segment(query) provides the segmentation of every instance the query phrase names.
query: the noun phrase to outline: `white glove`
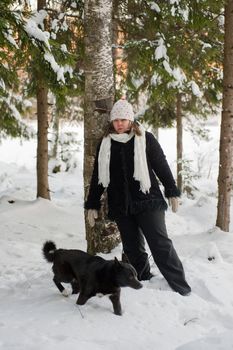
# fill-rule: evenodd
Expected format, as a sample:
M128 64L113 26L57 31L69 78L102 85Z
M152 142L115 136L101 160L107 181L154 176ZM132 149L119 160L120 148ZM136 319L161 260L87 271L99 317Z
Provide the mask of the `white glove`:
M171 205L172 212L176 213L178 209L179 201L178 203L178 198L176 197L171 197L168 199L169 205L170 207Z
M95 209L89 209L87 213L87 219L90 226L90 227L94 227L95 225L95 219L99 218L98 217L98 211Z

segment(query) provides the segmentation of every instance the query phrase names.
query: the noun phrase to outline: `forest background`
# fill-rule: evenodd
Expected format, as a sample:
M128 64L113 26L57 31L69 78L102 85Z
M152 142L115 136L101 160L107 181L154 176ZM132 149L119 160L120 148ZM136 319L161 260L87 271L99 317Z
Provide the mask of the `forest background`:
M79 1L54 1L38 0L37 2L4 0L0 4L0 40L1 46L0 57L1 61L0 74L0 103L1 115L0 134L2 138L7 135L30 138L30 131L24 118L37 119L37 197L51 199L48 177L48 168L49 160L54 162L53 172L61 171L61 162L65 163L66 171L70 166L69 144L74 144L75 140L69 134L65 139L59 139L59 126L61 119L84 121L84 190L86 195L88 189L96 146L108 121L109 110L116 99L124 95L134 104L137 119L157 134L160 127L176 126L177 134L176 144L177 150L177 182L181 192L192 198L195 185L191 182L198 174L192 174L191 161L183 157L183 121L195 137L204 138L208 137L202 127L202 119L211 118L222 108L218 186L218 207L216 225L225 231L229 231L232 182L232 88L233 84L232 61L232 1L181 1L175 0L165 1ZM94 230L86 223L87 250L91 253L102 251L109 245L109 250L117 244L115 225L107 221L103 200L103 212ZM53 130L48 137L48 127ZM108 236L107 242L102 233Z
M180 0L156 1L106 0L72 1L23 1L1 0L0 6L0 236L2 251L0 262L1 299L0 346L4 349L47 349L82 346L86 349L127 349L132 346L136 349L157 347L164 350L221 349L227 350L233 347L232 280L232 207L233 53L233 1L184 1ZM77 247L94 254L98 253L108 259L121 255L122 250L116 226L106 218L104 196L101 216L93 230L85 220L83 204L88 188L97 144L108 121L111 105L123 95L133 104L137 120L156 135L164 150L182 192L178 214L166 213L168 229L183 263L193 294L185 299L172 292L151 261L155 277L149 282L144 282L141 292L128 289L122 290L123 317L119 319L112 314L108 300L94 298L82 309L75 308L74 296L66 299L59 295L52 284L51 267L42 259L41 248L45 239L53 239L59 247Z

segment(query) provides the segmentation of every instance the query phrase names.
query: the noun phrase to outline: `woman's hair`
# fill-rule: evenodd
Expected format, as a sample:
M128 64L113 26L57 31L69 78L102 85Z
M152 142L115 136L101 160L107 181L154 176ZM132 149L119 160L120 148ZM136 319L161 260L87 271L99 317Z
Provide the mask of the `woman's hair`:
M114 130L113 122L109 122L103 135L103 137L107 137L108 135L112 133L116 133L115 128ZM134 120L131 124L131 130L132 128L134 132L135 134L135 135L139 136L143 135L142 134L139 128L139 124L135 121Z

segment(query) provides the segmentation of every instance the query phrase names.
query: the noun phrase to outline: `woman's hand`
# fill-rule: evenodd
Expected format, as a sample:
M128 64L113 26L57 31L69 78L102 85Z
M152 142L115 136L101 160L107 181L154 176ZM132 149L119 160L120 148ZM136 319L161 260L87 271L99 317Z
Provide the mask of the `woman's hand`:
M87 213L87 219L90 226L90 227L94 227L95 225L95 219L99 218L98 217L98 211L95 209L89 209Z
M178 209L179 202L178 201L178 197L171 197L168 199L169 205L170 207L171 205L172 212L176 213Z

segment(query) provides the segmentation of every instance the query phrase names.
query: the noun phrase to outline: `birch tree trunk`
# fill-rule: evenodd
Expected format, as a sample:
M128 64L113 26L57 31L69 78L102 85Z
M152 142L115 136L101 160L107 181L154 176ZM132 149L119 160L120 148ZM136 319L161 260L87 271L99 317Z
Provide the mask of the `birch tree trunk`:
M233 0L228 0L225 6L225 26L224 49L223 81L223 91L222 114L220 137L220 159L219 164L218 187L218 194L217 217L216 224L221 230L229 232L230 214L230 207L232 184L233 169L232 165L233 149L233 35L232 37L233 29Z
M38 123L37 121L38 129L38 133L37 156L37 197L41 197L46 199L50 199L50 194L48 180L48 139L47 135L48 127L48 90L46 84L43 80L43 72L38 69L36 78L37 82L37 90L36 94L37 98L37 115ZM38 11L46 7L46 0L38 0L37 5L37 9Z
M114 85L113 70L112 47L112 0L86 0L84 7L85 54L85 97L84 120L84 180L85 198L89 190L90 179L92 174L95 154L97 145L107 124L109 116L109 112L112 106L114 99ZM90 228L86 219L86 228L87 250L90 254L94 254L98 252L102 252L111 251L112 247L116 245L114 238L110 239L103 239L103 232L106 232L106 226L104 221L105 215L103 211L99 220L97 220L94 228ZM113 225L113 232L115 230Z
M182 107L181 94L177 94L177 106L176 110L177 128L177 185L181 192L182 192L183 188L182 166L183 152L183 135L182 116Z

